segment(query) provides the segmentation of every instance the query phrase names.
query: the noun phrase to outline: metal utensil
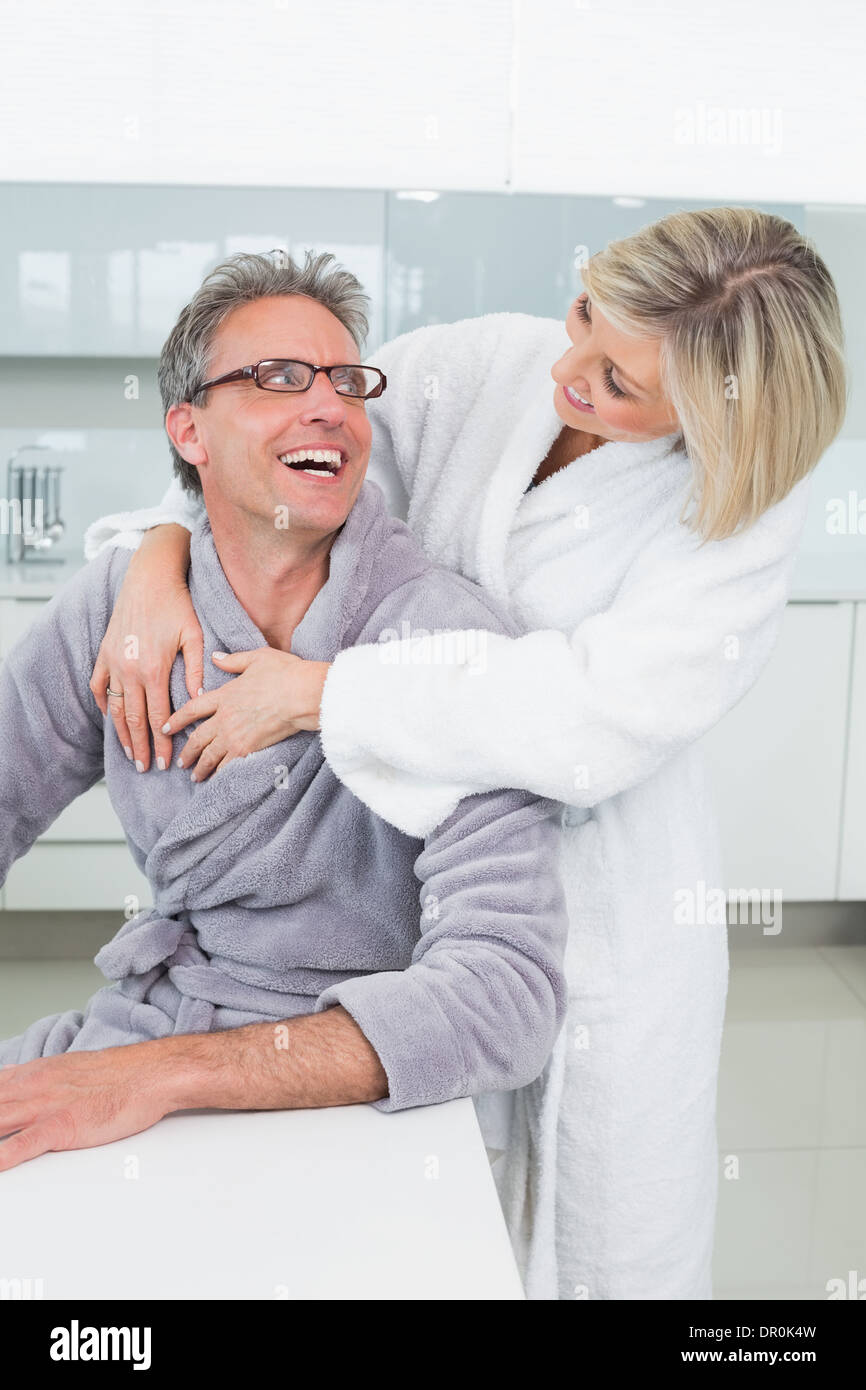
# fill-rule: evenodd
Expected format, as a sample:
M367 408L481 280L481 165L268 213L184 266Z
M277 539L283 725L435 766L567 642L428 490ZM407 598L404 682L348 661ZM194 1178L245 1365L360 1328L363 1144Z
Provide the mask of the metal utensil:
M45 495L45 534L55 544L63 535L67 527L60 516L60 476L62 469L56 465L55 467L46 468Z

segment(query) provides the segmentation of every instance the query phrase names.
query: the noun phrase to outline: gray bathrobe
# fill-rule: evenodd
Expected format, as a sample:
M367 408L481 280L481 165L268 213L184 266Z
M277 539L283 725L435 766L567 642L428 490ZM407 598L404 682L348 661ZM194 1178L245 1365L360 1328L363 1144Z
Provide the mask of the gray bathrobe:
M389 1094L374 1104L386 1111L522 1086L541 1074L565 1016L566 998L563 971L567 918L558 872L560 804L516 789L470 795L424 840L405 834L376 816L338 781L324 760L319 733L305 732L235 762L198 785L178 766L138 774L88 690L92 667L130 557L115 546L81 569L47 606L0 668L0 881L67 804L104 776L135 860L150 881L154 905L126 922L95 959L109 981L84 1008L40 1019L19 1036L0 1043L0 1064L301 1015L343 1004L374 1047L388 1076ZM511 620L476 585L428 559L410 530L388 514L378 485L367 480L331 551L330 574L295 631L291 650L302 657L329 661L346 646L377 641L380 631L461 628L518 633ZM266 644L225 578L205 515L191 536L190 589L204 635L208 689L230 680L207 659L212 650L241 651ZM187 700L180 656L170 674L173 707ZM174 739L175 758L188 734Z

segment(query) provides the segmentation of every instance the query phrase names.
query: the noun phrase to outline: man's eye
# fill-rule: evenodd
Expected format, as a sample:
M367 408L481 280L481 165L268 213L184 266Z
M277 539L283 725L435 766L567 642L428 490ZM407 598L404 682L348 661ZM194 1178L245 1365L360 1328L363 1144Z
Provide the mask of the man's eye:
M262 370L260 376L270 387L296 387L301 385L308 375L307 369L301 364L287 361L282 363L276 364Z
M363 369L346 367L332 374L335 387L348 393L362 395L366 390L366 378Z

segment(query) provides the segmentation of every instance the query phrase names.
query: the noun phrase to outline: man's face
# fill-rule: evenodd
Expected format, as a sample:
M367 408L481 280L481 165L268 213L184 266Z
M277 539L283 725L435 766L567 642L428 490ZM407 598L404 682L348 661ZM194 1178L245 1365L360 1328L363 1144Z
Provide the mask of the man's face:
M228 521L246 519L279 529L324 536L337 530L347 518L365 478L372 434L364 400L338 395L325 373L318 373L307 392L289 393L262 390L250 379L211 388L205 405L176 407L172 431L181 454L198 467L208 514ZM308 297L296 295L261 299L235 308L216 333L208 372L209 379L266 359L291 358L323 366L360 363L359 353L348 330L329 310ZM338 450L342 458L337 476L317 477L281 461L281 457L306 447ZM324 467L308 459L305 468Z

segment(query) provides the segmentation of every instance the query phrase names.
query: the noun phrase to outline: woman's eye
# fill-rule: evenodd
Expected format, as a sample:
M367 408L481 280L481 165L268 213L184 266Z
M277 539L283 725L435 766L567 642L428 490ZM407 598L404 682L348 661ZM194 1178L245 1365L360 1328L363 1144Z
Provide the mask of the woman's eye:
M617 386L612 377L612 371L609 365L603 371L603 379L606 388L611 395L617 398L625 398L627 393Z
M611 367L607 366L603 370L602 374L605 387L611 396L621 399L626 398L628 393L624 391L613 381ZM588 295L583 295L576 302L576 307L578 314L585 323L591 324L591 319L588 309Z

